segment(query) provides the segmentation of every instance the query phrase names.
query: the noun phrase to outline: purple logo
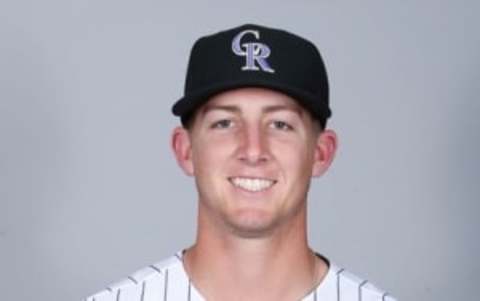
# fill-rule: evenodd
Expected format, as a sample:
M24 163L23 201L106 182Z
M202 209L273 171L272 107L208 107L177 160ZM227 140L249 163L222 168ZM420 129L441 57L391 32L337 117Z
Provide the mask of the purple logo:
M271 68L266 59L268 58L271 52L270 48L265 44L259 42L241 43L243 36L247 34L251 34L258 40L260 37L259 32L255 30L244 30L235 36L232 42L232 50L237 56L246 56L246 64L242 68L242 70L249 70L256 71L261 70L267 72L273 73L276 71Z

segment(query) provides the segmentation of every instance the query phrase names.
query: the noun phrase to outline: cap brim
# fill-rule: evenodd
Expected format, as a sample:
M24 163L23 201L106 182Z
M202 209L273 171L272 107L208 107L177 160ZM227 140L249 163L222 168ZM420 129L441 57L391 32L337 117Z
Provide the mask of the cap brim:
M280 84L277 82L271 82L267 80L262 80L256 79L251 81L247 80L223 82L189 94L180 99L173 105L172 110L173 114L177 116L189 116L199 107L210 99L214 95L229 90L248 87L260 87L275 90L286 94L293 98L310 111L315 118L322 119L326 119L331 116L331 112L324 100L313 94L309 94L284 84Z

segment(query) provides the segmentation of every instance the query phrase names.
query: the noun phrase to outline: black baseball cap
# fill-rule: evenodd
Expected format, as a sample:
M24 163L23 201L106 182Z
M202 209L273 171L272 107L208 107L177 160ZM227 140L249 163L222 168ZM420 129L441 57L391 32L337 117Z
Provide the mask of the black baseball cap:
M289 95L310 112L314 118L318 119L323 128L331 114L329 106L329 88L327 75L324 63L316 46L311 42L301 37L286 31L253 24L247 24L210 35L202 37L196 41L191 50L185 83L184 96L173 105L172 110L173 114L180 117L182 124L186 125L196 109L206 102L214 95L228 90L245 87L261 87L275 90Z

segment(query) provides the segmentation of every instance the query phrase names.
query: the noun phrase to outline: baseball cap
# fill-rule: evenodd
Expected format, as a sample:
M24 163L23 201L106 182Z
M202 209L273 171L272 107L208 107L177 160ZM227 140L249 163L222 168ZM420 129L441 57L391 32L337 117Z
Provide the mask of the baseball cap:
M182 124L186 125L193 113L212 96L228 90L245 87L261 87L275 90L286 94L293 98L316 118L324 128L327 119L332 115L329 106L329 88L327 75L324 63L316 46L308 40L287 31L253 24L244 25L199 38L192 47L188 64L184 92L184 96L173 105L172 110L173 114L180 117Z

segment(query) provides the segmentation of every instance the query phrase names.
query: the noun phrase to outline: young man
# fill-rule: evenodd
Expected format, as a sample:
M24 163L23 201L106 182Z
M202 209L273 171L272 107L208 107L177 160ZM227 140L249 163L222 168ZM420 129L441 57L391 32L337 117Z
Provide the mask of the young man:
M181 118L182 126L173 129L172 146L177 162L186 174L195 178L199 201L197 238L194 245L159 263L143 269L86 300L91 301L116 300L124 301L183 300L246 300L250 301L333 300L395 300L384 291L346 271L309 248L306 234L307 198L311 178L322 175L332 163L337 146L336 132L324 128L330 115L327 74L319 52L311 42L285 31L249 24L198 39L192 49L188 69L184 97L173 106L173 113Z

